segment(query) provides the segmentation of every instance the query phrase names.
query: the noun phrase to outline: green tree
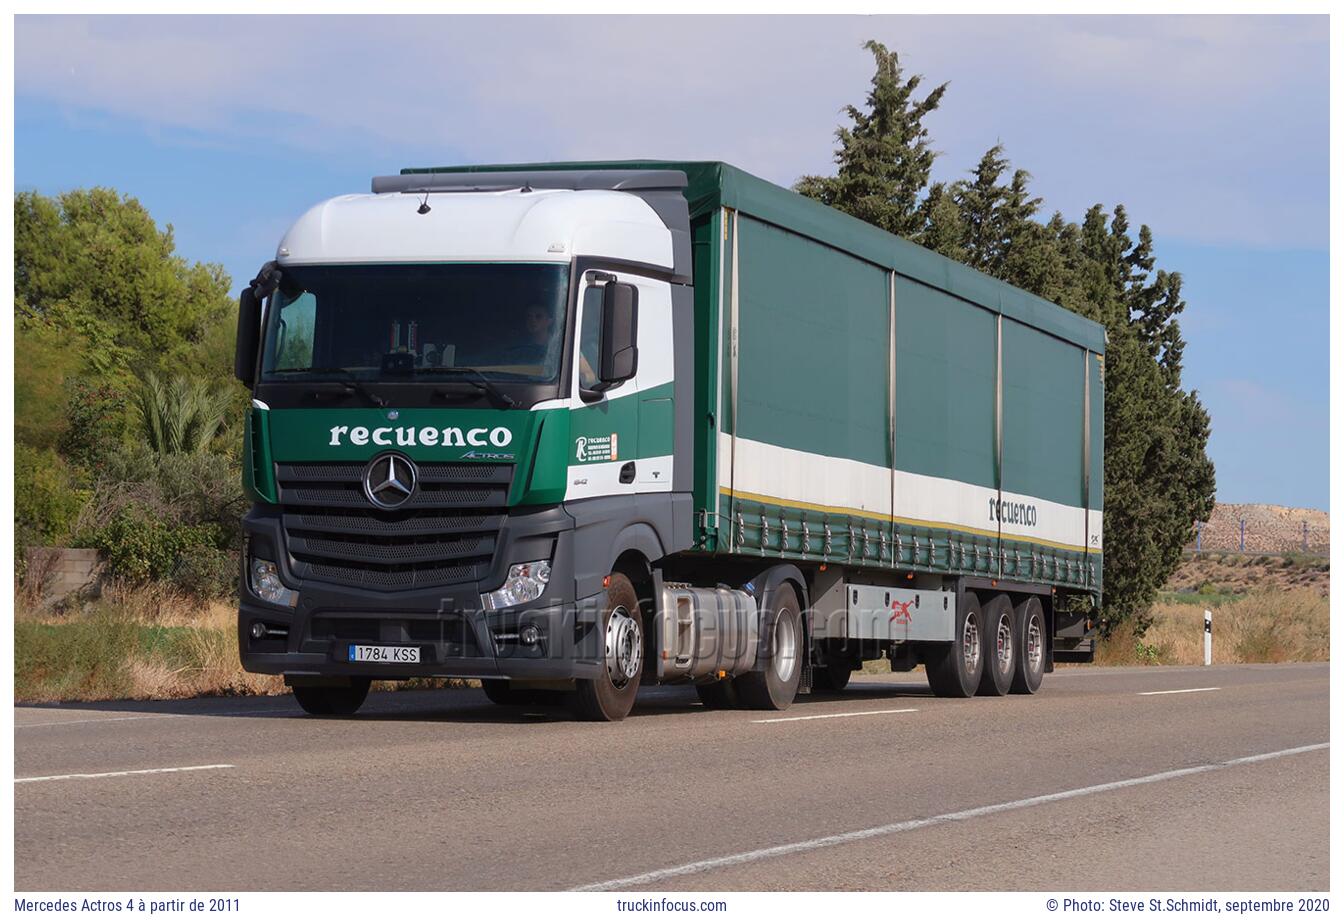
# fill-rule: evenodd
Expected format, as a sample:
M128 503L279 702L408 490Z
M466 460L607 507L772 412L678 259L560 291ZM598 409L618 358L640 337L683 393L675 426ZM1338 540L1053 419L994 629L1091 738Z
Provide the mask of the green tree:
M834 177L804 176L796 184L794 190L904 237L917 234L924 226L921 197L927 185L936 153L928 144L928 131L922 119L937 108L948 84L939 85L920 100L915 96L923 78L917 75L904 80L898 55L872 39L863 46L873 55L876 66L865 111L849 104L844 110L853 124L835 131L839 146L834 157L839 169Z
M834 177L804 176L797 190L1104 324L1108 338L1105 366L1105 615L1110 624L1129 618L1142 632L1157 591L1176 567L1194 521L1208 519L1215 490L1214 468L1206 453L1211 420L1195 392L1182 389L1181 366L1184 343L1177 318L1184 308L1180 274L1156 268L1152 232L1143 225L1135 242L1129 234L1129 218L1123 206L1090 208L1077 224L1056 213L1043 223L1036 219L1041 200L1029 194L1030 174L1011 166L1000 144L987 150L968 179L932 185L921 201L933 155L919 119L939 103L945 83L920 104L910 101L919 76L903 82L895 54L870 41L877 63L868 112L847 109L855 128L837 130L839 174Z
M206 450L223 425L230 402L229 393L213 387L206 381L177 376L166 381L153 372L147 372L135 393L135 404L141 424L141 433L148 446L157 454L198 453Z
M230 280L219 265L190 263L176 253L172 226L161 231L137 200L104 187L63 193L53 198L30 191L15 195L15 316L19 329L43 325L63 335L77 334L87 341L82 356L92 372L128 381L132 368L199 370L223 375L228 368L202 368L199 346L231 313Z

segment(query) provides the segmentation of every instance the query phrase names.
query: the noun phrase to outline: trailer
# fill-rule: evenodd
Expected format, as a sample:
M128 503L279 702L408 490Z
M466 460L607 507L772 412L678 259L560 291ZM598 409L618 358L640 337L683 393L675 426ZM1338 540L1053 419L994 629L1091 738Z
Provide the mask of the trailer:
M568 702L585 719L623 719L642 683L692 683L706 706L784 709L802 692L840 692L864 661L885 659L896 672L923 666L937 695L1035 693L1056 659L1088 660L1102 574L1104 329L1085 318L721 162L626 161L410 169L374 180L371 193L330 199L299 219L241 299L236 374L253 389L243 480L250 496L238 636L246 669L283 675L310 713L353 713L373 680L436 675L478 678L493 701Z

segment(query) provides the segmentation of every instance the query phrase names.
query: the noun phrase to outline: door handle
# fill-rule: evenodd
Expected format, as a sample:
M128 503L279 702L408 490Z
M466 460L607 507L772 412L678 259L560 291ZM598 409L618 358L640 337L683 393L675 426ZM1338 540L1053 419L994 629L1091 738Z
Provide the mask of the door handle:
M636 464L632 461L626 463L621 467L619 475L619 482L622 484L629 484L634 482L636 473Z

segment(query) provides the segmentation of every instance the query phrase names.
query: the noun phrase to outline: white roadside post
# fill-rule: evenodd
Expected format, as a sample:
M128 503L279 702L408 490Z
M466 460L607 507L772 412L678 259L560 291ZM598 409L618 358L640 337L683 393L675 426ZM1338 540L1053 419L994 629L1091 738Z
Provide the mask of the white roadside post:
M1204 613L1204 666L1210 666L1212 662L1212 615L1211 610L1206 609Z

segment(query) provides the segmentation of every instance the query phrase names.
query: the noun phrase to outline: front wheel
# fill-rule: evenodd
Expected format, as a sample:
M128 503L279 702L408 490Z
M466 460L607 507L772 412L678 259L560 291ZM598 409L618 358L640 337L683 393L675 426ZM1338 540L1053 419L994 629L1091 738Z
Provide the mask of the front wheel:
M312 715L327 716L348 716L354 714L362 705L367 697L371 682L370 678L353 678L347 683L320 685L304 684L292 686L292 690L296 700L304 711Z
M547 706L556 704L561 694L554 690L518 689L510 686L510 681L502 679L482 679L481 685L488 699L495 704L505 706Z
M593 679L578 679L572 697L572 709L578 718L589 721L619 721L624 719L633 707L642 675L645 643L643 625L637 595L629 579L624 574L612 573L607 589L607 604L602 623L604 654L603 674Z

